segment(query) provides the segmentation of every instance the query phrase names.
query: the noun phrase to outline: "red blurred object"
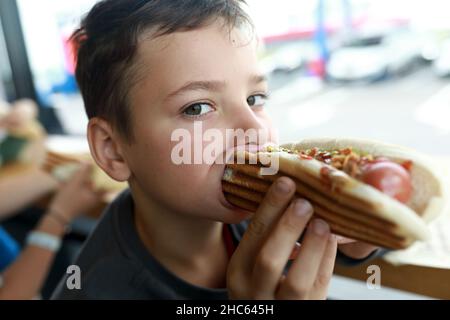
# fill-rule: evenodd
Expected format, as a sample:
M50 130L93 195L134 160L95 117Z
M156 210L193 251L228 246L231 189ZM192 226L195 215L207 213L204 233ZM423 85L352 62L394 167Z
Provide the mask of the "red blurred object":
M309 71L312 75L317 76L323 79L325 78L326 70L326 64L324 60L320 59L319 60L315 60L310 62L309 61L308 68Z

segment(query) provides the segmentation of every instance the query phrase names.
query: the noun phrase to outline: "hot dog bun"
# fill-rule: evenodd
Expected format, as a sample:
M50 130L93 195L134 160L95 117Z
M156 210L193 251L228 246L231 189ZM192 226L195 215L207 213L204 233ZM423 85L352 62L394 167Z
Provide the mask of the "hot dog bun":
M322 182L322 169L329 166L315 159L303 159L296 154L283 151L261 152L257 154L244 153L239 156L245 156L250 163L255 163L262 157L276 157L279 164L279 173L274 176L261 176L261 164L229 165L224 178L224 194L234 196L228 201L248 211L251 203L256 209L271 183L281 176L290 176L297 184L297 195L306 198L314 205L316 215L324 219L330 224L332 231L337 234L393 249L404 249L417 240L428 239L429 231L426 223L438 215L446 206L447 193L437 168L430 159L410 149L373 141L357 139L310 139L281 146L292 151L301 151L316 148L327 150L337 150L351 147L356 150L376 156L386 157L395 162L412 161L411 174L413 193L408 203L404 204L384 194L373 187L350 176L342 171L334 169L328 176L332 185ZM236 196L246 200L245 207L235 201ZM263 181L265 186L256 181Z
M345 145L349 145L356 149L369 153L375 156L383 156L400 163L404 161L412 160L413 164L411 170L412 183L414 187L412 197L406 205L422 218L426 221L431 221L439 215L447 204L447 198L448 192L446 185L442 179L443 171L437 163L428 157L412 149L406 147L394 145L371 140L353 139L319 138L321 139L306 139L297 143L290 143L282 146L294 150L300 150L309 149L313 145L326 149L342 149Z

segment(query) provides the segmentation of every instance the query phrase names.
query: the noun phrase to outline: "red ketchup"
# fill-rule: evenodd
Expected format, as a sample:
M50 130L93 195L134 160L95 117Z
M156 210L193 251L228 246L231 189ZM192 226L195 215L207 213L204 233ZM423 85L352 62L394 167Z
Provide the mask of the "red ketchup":
M412 185L410 173L408 169L412 166L405 166L401 165L384 158L379 158L374 161L369 163L364 166L363 171L362 180L387 195L403 203L407 203L410 199L412 194Z

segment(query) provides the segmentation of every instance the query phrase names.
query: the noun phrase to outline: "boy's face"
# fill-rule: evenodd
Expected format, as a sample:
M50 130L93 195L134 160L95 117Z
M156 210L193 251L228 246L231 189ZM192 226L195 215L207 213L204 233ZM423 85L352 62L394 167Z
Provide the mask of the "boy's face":
M190 144L194 150L194 124L201 122L204 131L214 128L225 134L225 129L265 129L269 134L266 141L259 140L259 145L269 142L277 142L277 137L265 110L267 84L258 67L256 41L251 40L240 31L234 29L231 33L218 22L206 27L187 32L181 32L140 42L138 57L144 77L132 90L130 97L135 142L128 145L123 143L124 156L132 175L130 182L135 197L143 197L145 203L151 207L187 215L221 221L227 223L237 223L249 217L247 213L233 207L227 203L222 192L221 181L225 168L224 164L176 165L172 159L172 150L180 141L171 142L172 134L178 129L184 129L191 134L192 140ZM225 153L235 146L232 141L225 141L221 151ZM211 142L197 142L206 147ZM257 141L246 141L253 145Z

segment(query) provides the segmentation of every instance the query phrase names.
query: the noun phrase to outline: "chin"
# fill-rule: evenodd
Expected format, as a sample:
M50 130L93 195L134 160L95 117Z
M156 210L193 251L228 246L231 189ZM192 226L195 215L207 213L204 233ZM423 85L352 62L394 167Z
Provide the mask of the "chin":
M209 219L222 222L228 224L238 224L251 218L255 213L238 208L227 201L222 188L222 180L225 170L225 165L218 165L216 164L211 166L208 178L209 182L210 182L208 187L204 189L206 202L200 200L200 201L204 207L203 213L207 215Z

